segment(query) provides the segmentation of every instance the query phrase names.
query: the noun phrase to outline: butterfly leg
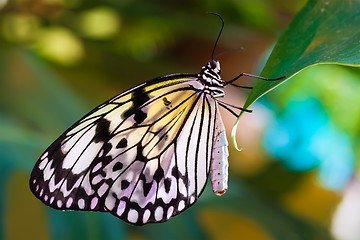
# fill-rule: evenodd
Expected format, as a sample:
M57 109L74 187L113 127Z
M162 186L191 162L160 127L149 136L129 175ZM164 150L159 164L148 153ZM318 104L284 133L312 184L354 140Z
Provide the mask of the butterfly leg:
M247 109L233 105L230 104L225 102L218 99L215 100L219 103L220 107L221 106L237 117L239 117L239 115L233 112L229 107L237 109L243 111L251 113L253 111L249 109Z

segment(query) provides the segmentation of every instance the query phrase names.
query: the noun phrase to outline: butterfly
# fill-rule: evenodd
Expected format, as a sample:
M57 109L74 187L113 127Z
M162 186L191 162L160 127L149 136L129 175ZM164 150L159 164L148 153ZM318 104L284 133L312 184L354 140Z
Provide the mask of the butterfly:
M166 221L171 217L179 214L194 204L201 195L210 175L213 191L218 195L224 194L227 188L228 174L228 144L224 126L219 109L219 105L238 117L233 109L251 112L252 111L223 102L219 99L225 95L224 87L228 85L243 87L232 83L243 75L268 80L272 80L244 73L229 81L224 81L220 76L221 71L219 61L214 60L214 51L224 25L223 19L217 13L211 13L221 18L222 25L213 50L211 60L196 74L174 74L163 76L141 84L116 96L97 107L74 124L49 146L36 163L30 176L30 188L34 195L46 205L59 210L73 210L109 212L130 224L141 225Z

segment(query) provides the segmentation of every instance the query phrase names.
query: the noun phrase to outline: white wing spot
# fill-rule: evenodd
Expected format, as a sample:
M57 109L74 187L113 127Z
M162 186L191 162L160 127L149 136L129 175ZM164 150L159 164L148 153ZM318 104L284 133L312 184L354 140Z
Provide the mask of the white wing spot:
M98 202L98 198L96 197L94 197L91 201L91 209L94 209L96 206Z
M98 193L101 198L107 190L109 186L109 185L105 183L104 182L98 190L97 193Z
M117 212L115 213L119 216L121 216L125 209L126 203L125 201L120 201L118 205Z
M181 200L178 205L178 211L182 211L185 207L185 201L183 200Z
M96 172L101 168L102 164L102 162L100 162L93 168L92 172ZM103 150L102 149L102 151L103 151Z
M44 198L45 201L49 200L48 199L48 195L45 195Z
M67 201L66 206L67 208L71 208L69 207L71 206L73 202L73 198L70 197Z
M36 193L39 189L39 185L37 185L36 188Z
M85 205L85 200L83 199L79 199L78 201L78 205L80 209L84 209Z
M34 185L36 183L36 179L34 179L33 182Z
M105 200L105 205L107 209L112 210L115 208L115 204L116 200L112 195L108 195Z
M195 201L195 197L193 196L191 196L190 199L190 204L191 204Z
M156 221L160 221L163 217L163 208L160 206L158 206L155 211L155 219Z
M53 195L50 199L50 204L52 204L55 198Z
M98 156L101 157L103 156L104 152L104 151L105 150L101 149ZM94 171L96 171L95 169Z
M146 223L147 222L149 218L151 213L149 209L146 209L143 215L143 223Z
M42 188L39 195L41 197L42 196L44 191L43 190Z
M101 177L98 175L94 177L92 181L93 186L94 185L96 185L101 181Z
M59 200L57 201L57 205L60 209L62 205L63 204L61 200Z
M137 211L133 209L130 209L128 213L128 221L132 223L133 223L137 222L138 218L138 214L139 215Z
M48 152L46 152L41 156L41 160L42 160L48 156Z
M172 207L171 205L168 209L167 214L167 219L168 219L172 216L174 209L173 205Z

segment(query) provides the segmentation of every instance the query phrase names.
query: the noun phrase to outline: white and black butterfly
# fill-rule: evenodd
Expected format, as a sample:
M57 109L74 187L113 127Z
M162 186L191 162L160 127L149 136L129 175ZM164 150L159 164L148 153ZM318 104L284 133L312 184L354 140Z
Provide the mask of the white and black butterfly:
M224 96L224 87L229 84L236 86L233 82L243 75L264 79L263 78L243 73L227 82L220 78L220 63L213 59L214 50L212 58L198 74L174 74L160 77L139 85L113 98L97 107L63 133L44 153L36 163L30 177L30 188L34 195L47 205L53 208L63 210L75 210L108 212L129 223L137 225L167 221L171 217L179 214L194 204L202 193L210 174L214 193L220 195L227 190L228 167L228 144L223 123L219 111L219 104L237 116L231 108L249 111L223 102L218 99ZM214 51L224 24L223 23L215 44Z

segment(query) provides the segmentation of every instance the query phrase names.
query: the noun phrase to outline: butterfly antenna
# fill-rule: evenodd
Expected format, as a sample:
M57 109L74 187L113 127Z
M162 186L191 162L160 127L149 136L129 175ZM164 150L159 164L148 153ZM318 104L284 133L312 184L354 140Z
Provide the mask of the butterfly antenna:
M219 39L222 32L224 26L224 22L222 18L218 13L208 12L206 13L209 14L210 14L218 16L222 22L222 25L220 31L218 35L215 43L214 46L211 57L212 60L214 60L214 53Z
M214 58L218 58L218 57L223 55L226 54L239 50L244 50L244 48L243 47L240 47L226 51L220 53L214 56Z

